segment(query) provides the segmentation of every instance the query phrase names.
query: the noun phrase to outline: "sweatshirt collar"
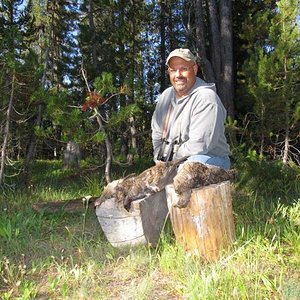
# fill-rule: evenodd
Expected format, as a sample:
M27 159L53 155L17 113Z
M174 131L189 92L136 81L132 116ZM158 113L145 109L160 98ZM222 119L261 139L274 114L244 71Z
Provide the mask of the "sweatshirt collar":
M195 83L191 89L188 95L185 96L177 100L177 102L181 102L188 98L193 94L199 90L199 89L208 88L213 90L216 91L216 88L214 83L207 83L203 80L198 77L197 76ZM174 87L173 89L173 93L174 97L173 97L176 103L176 93Z

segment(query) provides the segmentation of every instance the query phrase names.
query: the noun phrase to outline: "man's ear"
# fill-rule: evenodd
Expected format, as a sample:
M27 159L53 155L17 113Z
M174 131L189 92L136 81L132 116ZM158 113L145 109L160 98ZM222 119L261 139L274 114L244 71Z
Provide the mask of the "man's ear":
M198 65L196 64L193 66L194 74L197 75L198 71Z

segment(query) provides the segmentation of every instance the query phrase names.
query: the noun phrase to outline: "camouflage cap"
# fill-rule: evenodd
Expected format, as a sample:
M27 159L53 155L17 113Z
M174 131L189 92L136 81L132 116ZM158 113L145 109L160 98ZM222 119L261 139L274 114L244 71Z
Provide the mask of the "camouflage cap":
M179 57L185 60L186 61L194 61L196 64L196 56L188 49L178 48L180 49L176 49L171 52L170 52L169 56L168 56L166 61L166 65L168 65L169 60L173 57Z

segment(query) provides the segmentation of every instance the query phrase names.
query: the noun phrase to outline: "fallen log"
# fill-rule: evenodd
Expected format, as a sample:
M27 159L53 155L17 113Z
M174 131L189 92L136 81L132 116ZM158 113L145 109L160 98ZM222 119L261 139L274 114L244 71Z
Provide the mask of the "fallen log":
M80 198L67 200L59 200L46 202L42 202L34 203L33 206L34 210L41 213L41 212L50 213L62 212L75 213L82 212L86 210L86 208L90 209L94 209L94 204L95 200L99 197L95 197L88 196Z

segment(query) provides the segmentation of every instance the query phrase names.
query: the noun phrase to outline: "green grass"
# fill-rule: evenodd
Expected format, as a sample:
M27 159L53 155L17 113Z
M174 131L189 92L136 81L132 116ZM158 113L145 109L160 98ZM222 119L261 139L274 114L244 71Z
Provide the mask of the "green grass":
M217 262L209 263L188 255L177 245L169 221L156 248L140 246L134 248L116 249L109 244L102 232L93 209L86 210L83 204L82 212L72 213L59 212L50 214L36 212L33 208L33 204L41 201L64 200L90 195L95 196L99 195L103 188L103 180L101 170L77 173L62 170L61 162L38 161L35 167L32 185L26 188L3 189L0 198L0 299L290 299L300 299L300 171L295 167L283 170L279 164L244 162L236 166L240 173L233 186L233 204L236 227L236 240L229 250L224 251ZM122 167L113 167L113 179L136 171ZM137 174L152 163L141 162L136 170ZM280 170L281 175L273 176Z

